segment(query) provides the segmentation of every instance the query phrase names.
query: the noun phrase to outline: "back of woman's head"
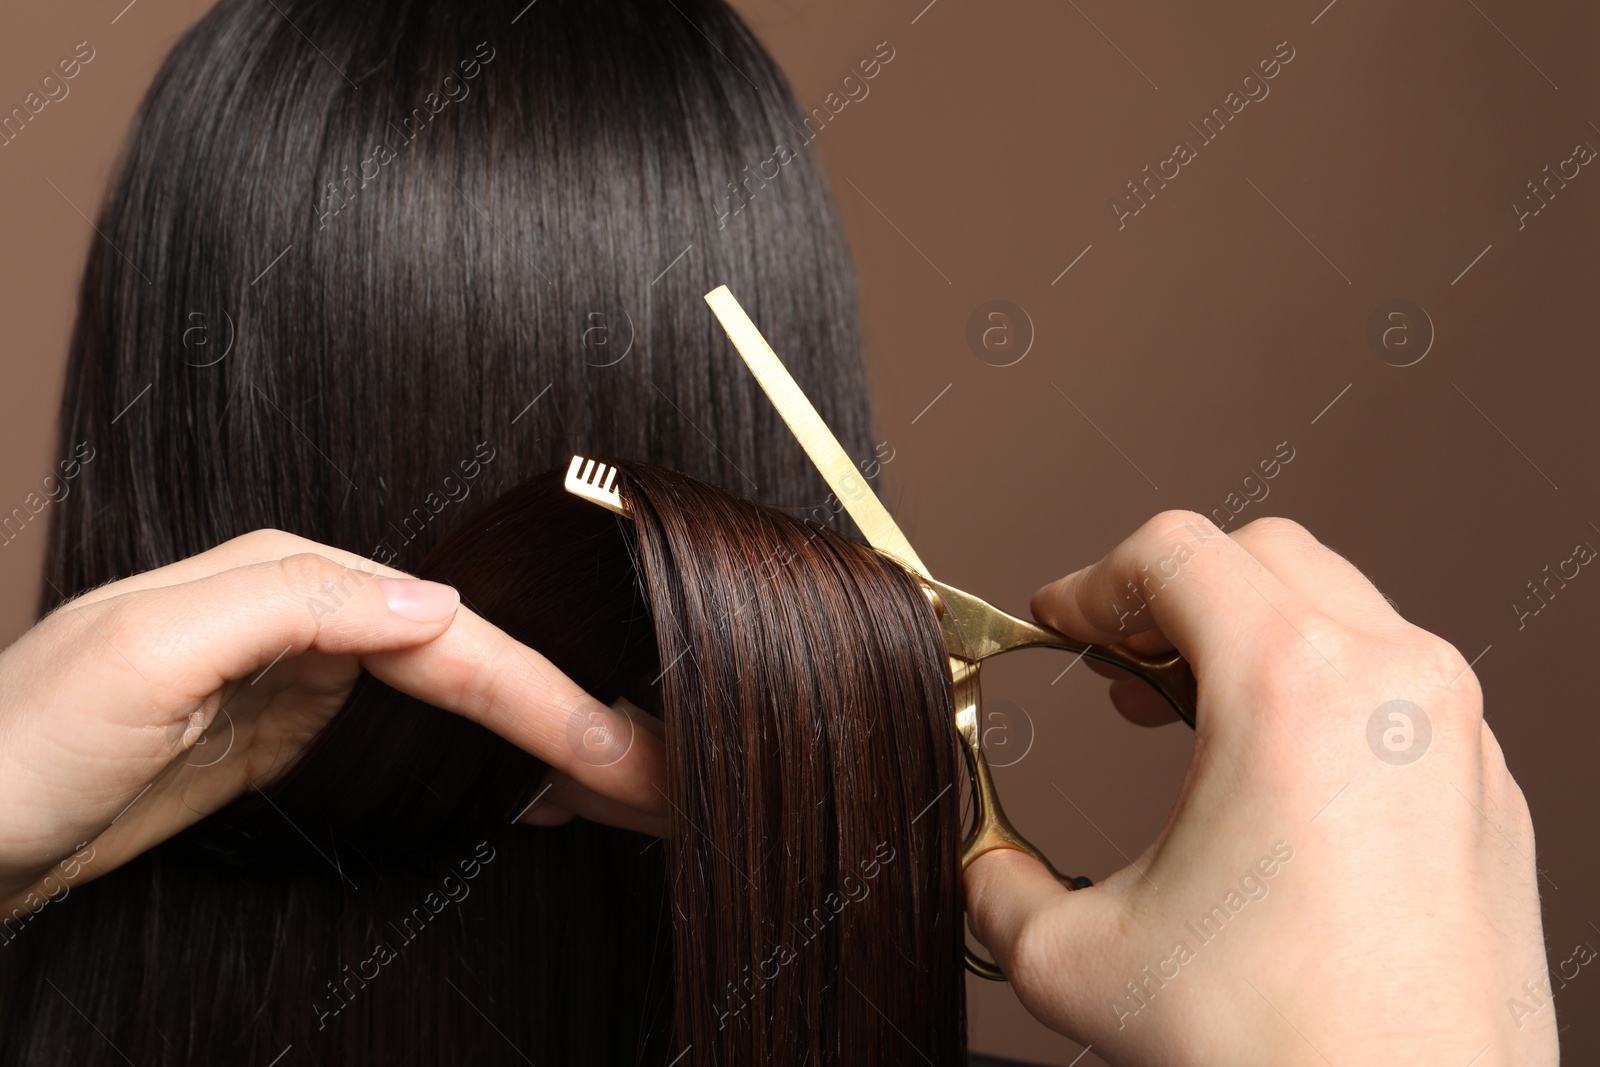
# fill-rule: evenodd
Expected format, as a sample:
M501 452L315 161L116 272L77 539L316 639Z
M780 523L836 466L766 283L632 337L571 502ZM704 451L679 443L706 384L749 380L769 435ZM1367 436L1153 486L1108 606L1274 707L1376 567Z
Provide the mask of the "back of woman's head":
M95 449L78 491L55 511L46 606L107 579L176 560L255 527L274 526L410 568L474 506L574 451L644 458L778 504L820 504L826 492L798 449L771 447L785 432L699 299L726 282L758 320L852 453L872 452L849 258L794 100L771 60L721 0L541 0L535 5L407 0L223 0L174 49L142 107L101 218L85 276L63 407L62 443Z
M283 1052L323 1063L554 1062L950 1062L962 1045L953 745L937 627L907 576L827 532L647 467L631 468L642 513L638 531L530 476L578 452L643 460L841 525L823 486L703 307L701 293L730 284L852 454L873 453L848 258L793 100L771 61L720 0L541 0L536 4L224 0L176 47L141 110L89 256L63 406L62 442L94 447L76 492L55 509L44 604L271 525L458 585L469 605L543 653L604 702L626 694L667 717L674 832L666 845L596 824L511 829L547 768L485 731L363 679L332 723L284 778L38 914L0 956L0 1064L268 1062Z

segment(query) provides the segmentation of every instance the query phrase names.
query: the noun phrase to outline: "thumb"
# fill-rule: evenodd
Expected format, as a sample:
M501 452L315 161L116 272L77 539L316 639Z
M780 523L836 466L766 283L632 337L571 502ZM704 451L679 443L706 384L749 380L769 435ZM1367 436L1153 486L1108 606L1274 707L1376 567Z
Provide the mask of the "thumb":
M1045 865L1026 853L1004 847L987 853L974 860L964 871L968 922L975 936L988 949L1028 1011L1059 1032L1071 1034L1073 1017L1082 1011L1085 991L1100 968L1097 958L1100 945L1109 930L1114 929L1112 889L1100 886L1074 891L1063 886Z
M967 920L975 936L992 953L996 963L1010 976L1015 972L1019 957L1026 958L1026 947L1021 942L1037 937L1042 918L1053 911L1072 892L1061 885L1045 865L1026 853L1010 848L997 848L978 857L964 871Z
M189 582L119 593L75 608L70 602L48 616L0 655L5 704L4 743L0 748L0 810L9 816L0 834L4 864L24 873L48 868L77 843L105 831L178 755L192 746L217 715L225 683L261 675L279 661L312 650L335 656L358 656L414 646L438 638L457 618L458 594L448 586L354 571L320 555L302 554L227 570ZM216 772L208 777L208 793L157 793L173 802L158 815L148 801L135 823L155 838L124 850L124 859L216 809L243 789L246 779ZM24 825L26 841L5 834ZM116 865L106 856L100 869Z
M112 659L135 665L140 677L171 694L198 700L231 680L243 678L279 660L313 650L329 655L365 655L411 647L437 638L455 619L460 596L450 587L415 579L386 577L345 567L326 557L308 553L239 567L177 585L135 591L84 607L85 623L122 655Z

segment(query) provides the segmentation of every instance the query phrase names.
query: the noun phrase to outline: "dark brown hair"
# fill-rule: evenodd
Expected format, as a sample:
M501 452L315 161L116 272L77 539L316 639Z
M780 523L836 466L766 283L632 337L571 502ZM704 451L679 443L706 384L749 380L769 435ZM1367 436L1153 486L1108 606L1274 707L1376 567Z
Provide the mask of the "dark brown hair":
M793 1064L958 1062L965 1052L959 872L959 766L940 628L916 581L895 564L829 530L656 467L625 464L632 523L565 493L553 473L513 490L439 548L418 572L455 585L487 617L536 648L602 701L626 695L665 718L671 831L665 843L607 827L509 828L541 776L543 764L478 726L407 698L365 676L345 709L284 778L186 835L173 883L153 878L148 856L92 885L4 957L7 1063L213 1062L293 1048L321 1063L543 1062ZM173 903L188 909L189 922L158 924Z
M715 489L650 468L629 467L640 563L655 619L675 819L667 866L673 904L676 1039L714 1063L955 1063L964 1057L962 922L959 889L959 766L951 695L939 625L914 578L858 543L767 509L739 504ZM710 992L714 1011L697 1001Z
M575 452L642 458L786 508L820 508L828 491L799 448L775 447L788 433L706 309L701 295L728 283L853 456L874 454L851 263L815 154L799 146L800 110L776 66L722 0L581 0L417 2L413 0L223 0L177 44L142 105L101 215L83 279L62 407L61 456L84 442L95 454L53 515L44 607L110 579L164 565L259 527L278 527L409 570L482 503ZM745 210L726 219L727 183L782 143L799 152Z
M625 1064L953 1060L962 1031L948 698L929 616L905 575L828 531L729 499L694 481L630 465L639 529L532 476L577 452L645 459L843 528L848 524L699 301L716 283L730 283L853 456L873 454L849 259L814 159L803 151L736 218L723 218L727 180L783 142L800 149L799 111L771 60L720 0L544 0L533 6L400 0L223 0L176 47L143 105L104 209L84 277L62 411L63 455L87 441L96 457L53 511L45 607L111 579L168 563L260 526L276 526L458 585L472 606L560 664L602 701L626 694L669 715L676 828L667 844L583 821L550 830L511 826L545 767L483 731L363 678L324 734L284 779L41 911L0 949L0 1064L385 1063Z

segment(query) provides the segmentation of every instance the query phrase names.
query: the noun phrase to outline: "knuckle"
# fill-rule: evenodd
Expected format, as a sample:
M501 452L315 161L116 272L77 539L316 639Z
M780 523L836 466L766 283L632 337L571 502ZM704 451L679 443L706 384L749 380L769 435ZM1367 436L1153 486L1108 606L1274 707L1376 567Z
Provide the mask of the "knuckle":
M1307 606L1291 607L1289 614L1292 623L1286 636L1295 638L1310 645L1317 651L1337 663L1342 659L1348 659L1357 649L1357 638L1345 624L1317 609Z
M1275 611L1264 614L1264 625L1250 636L1253 667L1244 684L1260 707L1277 711L1293 708L1301 709L1299 715L1308 714L1307 709L1333 707L1326 698L1331 689L1343 686L1358 662L1362 651L1346 626L1316 610L1302 607L1281 615Z
M1235 535L1242 539L1253 537L1266 541L1310 548L1323 546L1306 527L1295 520L1280 516L1264 516L1251 521L1237 531Z
M1505 768L1492 737L1480 741L1478 731L1483 728L1483 700L1481 687L1466 658L1449 641L1407 623L1408 631L1386 636L1371 646L1369 662L1382 667L1379 672L1392 696L1405 695L1416 701L1431 719L1436 733L1441 730L1456 740L1452 748L1464 755L1482 750L1481 764L1487 777L1498 760L1503 775Z
M1482 696L1481 685L1465 656L1450 642L1430 632L1415 627L1408 660L1415 670L1439 686L1443 692L1456 698L1452 703L1475 705L1481 710Z
M1195 511L1186 509L1170 509L1157 514L1140 527L1132 540L1138 555L1171 559L1176 555L1186 560L1196 547L1227 536L1211 519Z
M349 576L344 568L333 560L315 553L301 552L284 557L278 561L279 572L288 590L294 595L316 598L336 593L349 585Z
M1164 541L1176 538L1190 538L1197 530L1204 535L1220 534L1220 530L1211 519L1195 511L1187 509L1170 509L1158 513L1145 523L1141 532Z
M505 664L499 659L485 657L477 659L464 673L459 684L457 707L470 718L480 722L488 718L499 701L497 696L505 682Z
M1270 628L1265 638L1263 651L1272 658L1280 660L1289 656L1299 656L1321 663L1327 661L1337 665L1349 661L1358 650L1352 634L1344 624L1310 605L1288 604L1271 613L1281 624Z
M1447 640L1430 632L1419 630L1417 658L1424 664L1452 676L1470 669L1468 661L1455 645Z

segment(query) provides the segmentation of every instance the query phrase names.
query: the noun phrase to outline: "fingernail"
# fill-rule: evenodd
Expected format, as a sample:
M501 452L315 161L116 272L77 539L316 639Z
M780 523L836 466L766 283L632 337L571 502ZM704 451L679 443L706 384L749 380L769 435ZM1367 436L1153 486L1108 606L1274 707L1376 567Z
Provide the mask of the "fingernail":
M460 602L459 593L452 587L434 582L412 579L379 579L378 583L390 611L408 620L419 622L436 622L450 617L456 610Z

